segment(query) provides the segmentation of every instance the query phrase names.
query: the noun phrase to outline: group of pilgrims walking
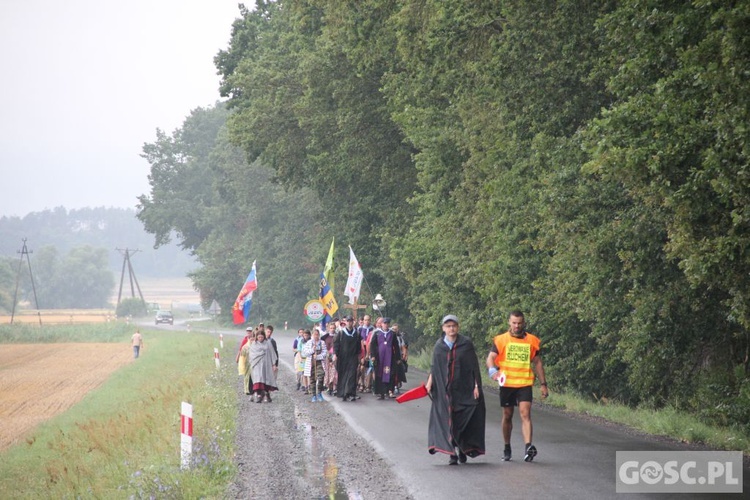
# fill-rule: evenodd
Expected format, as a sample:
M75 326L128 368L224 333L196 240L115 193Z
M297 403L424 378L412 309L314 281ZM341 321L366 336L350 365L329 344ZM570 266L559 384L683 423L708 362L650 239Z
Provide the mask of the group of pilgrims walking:
M378 318L374 327L369 316L365 315L356 325L352 315L341 319L335 318L323 329L317 324L312 330L300 329L293 343L294 363L297 379L297 389L311 396L311 402L324 401L324 395L341 398L344 402L357 402L363 393L374 393L380 400L395 398L405 380L408 367L408 343L405 336L399 332L397 324L391 325L390 317Z
M325 330L317 323L312 330L300 329L293 343L294 361L298 390L312 396L311 402L325 402L324 394L353 402L359 400L362 393L373 393L381 400L395 398L406 379L408 367L408 342L396 324L392 325L390 318L380 317L372 326L370 316L365 315L356 327L352 316L327 322ZM276 379L279 357L277 344L272 337L273 326L260 324L256 327L248 327L239 348L236 358L239 374L244 376L244 391L255 403L272 402L271 393L278 390Z
M326 397L337 397L346 402L357 402L363 394L371 393L379 400L395 399L406 381L408 369L409 345L405 334L388 317L379 317L372 326L370 316L366 315L355 325L354 317L335 318L323 327L317 324L311 329L299 329L293 344L296 389L311 397L311 403L324 402ZM448 314L442 321L443 334L433 349L432 365L423 390L432 400L428 432L428 450L430 454L441 453L450 455L449 464L454 465L485 454L485 428L486 408L477 353L470 338L459 334L458 317ZM510 438L514 407L519 407L525 445L524 461L531 462L538 452L531 443L532 429L530 414L532 385L534 381L532 369L541 377L542 396L546 397L548 393L539 350L539 338L525 331L523 313L515 311L510 314L508 331L496 336L486 362L489 376L500 384L500 400L503 410L502 431L505 444L503 460L511 460ZM238 371L244 378L244 391L255 403L272 402L271 393L278 390L276 379L279 359L278 348L272 336L274 326L261 324L256 327L248 327L237 354Z

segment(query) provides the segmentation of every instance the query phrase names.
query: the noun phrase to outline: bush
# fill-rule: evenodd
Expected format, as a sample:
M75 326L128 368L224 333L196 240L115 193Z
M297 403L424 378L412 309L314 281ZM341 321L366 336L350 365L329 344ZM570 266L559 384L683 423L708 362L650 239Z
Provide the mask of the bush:
M145 317L148 313L145 301L138 298L126 298L121 301L116 310L116 315L119 317L124 317L128 316L135 317Z
M750 419L750 378L746 374L743 365L739 365L732 370L718 370L704 375L699 378L697 390L691 402L693 408L697 415L712 424L728 427L739 425L744 426Z

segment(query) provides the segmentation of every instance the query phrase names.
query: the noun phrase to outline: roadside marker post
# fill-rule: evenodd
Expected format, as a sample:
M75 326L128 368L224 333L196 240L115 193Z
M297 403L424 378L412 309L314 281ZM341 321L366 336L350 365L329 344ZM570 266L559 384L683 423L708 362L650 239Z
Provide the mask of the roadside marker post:
M219 334L220 346L222 350L224 348L223 339L223 334Z
M220 359L219 350L218 348L214 348L214 357L217 370L218 369L220 369Z
M189 469L190 467L192 451L193 428L192 405L183 401L181 404L181 469Z

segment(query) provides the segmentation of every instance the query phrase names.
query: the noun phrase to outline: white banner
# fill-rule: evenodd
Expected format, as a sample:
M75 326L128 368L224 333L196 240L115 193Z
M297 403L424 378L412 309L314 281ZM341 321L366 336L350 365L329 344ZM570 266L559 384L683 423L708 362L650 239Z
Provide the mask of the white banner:
M364 276L361 267L356 258L356 257L350 245L350 258L348 278L344 294L349 298L349 303L353 305L360 295L361 286Z

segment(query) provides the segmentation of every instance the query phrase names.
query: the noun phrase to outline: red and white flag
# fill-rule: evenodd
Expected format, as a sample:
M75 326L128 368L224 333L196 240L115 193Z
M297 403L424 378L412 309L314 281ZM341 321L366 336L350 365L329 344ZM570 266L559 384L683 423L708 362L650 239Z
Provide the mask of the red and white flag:
M349 303L353 305L360 294L361 285L364 278L363 272L350 245L349 247L350 253L349 272L344 294L349 298Z

